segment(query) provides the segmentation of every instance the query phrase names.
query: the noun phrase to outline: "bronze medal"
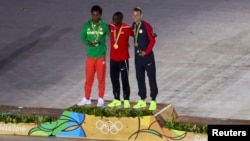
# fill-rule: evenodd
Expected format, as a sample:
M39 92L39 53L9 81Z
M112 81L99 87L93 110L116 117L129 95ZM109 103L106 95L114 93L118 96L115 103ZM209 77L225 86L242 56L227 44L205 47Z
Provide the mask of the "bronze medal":
M135 43L134 41L134 46L137 47L138 47L138 37L139 31L143 31L140 29L141 25L141 21L138 26L137 28L135 25L134 35Z
M140 54L140 50L137 50L137 54Z

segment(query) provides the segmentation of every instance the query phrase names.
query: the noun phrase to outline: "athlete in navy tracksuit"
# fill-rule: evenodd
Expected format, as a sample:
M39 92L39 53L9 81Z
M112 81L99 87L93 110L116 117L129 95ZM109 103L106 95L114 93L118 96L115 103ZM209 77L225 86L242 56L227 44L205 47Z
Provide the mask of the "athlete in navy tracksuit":
M147 99L145 78L146 72L148 77L150 89L150 94L151 100L149 108L149 110L156 110L157 106L155 101L158 93L158 89L156 79L156 67L153 50L152 50L155 44L155 40L153 30L150 24L145 21L141 20L142 14L142 10L138 7L133 9L133 16L134 22L132 26L134 30L134 38L135 60L136 76L138 84L139 91L138 93L141 99L134 107L136 109L146 107L146 103L145 99Z

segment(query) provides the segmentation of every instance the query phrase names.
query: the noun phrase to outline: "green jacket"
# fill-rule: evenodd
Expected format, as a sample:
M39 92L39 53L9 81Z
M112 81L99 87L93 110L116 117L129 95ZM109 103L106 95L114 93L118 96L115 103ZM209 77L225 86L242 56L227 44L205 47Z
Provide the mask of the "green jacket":
M93 28L92 25L92 21L90 20L83 24L82 30L81 33L81 38L82 42L86 45L87 56L89 57L96 58L101 58L106 56L106 52L107 48L106 43L106 36L109 36L109 29L108 24L107 24L101 19L98 24L96 24ZM92 47L88 45L88 42L97 42L96 46Z

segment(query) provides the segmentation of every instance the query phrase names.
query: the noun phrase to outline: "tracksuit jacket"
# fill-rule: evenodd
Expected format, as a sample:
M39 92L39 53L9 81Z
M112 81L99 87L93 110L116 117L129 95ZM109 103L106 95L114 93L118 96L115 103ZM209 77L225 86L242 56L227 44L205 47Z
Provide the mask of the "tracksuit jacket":
M95 31L99 31L98 30L100 24L99 39L98 38L99 45L96 47L92 47L88 46L88 42L94 41L95 38L95 34L93 29L92 28L92 21L90 20L86 22L83 26L81 34L81 39L82 41L86 46L87 55L88 57L97 58L105 57L106 55L107 46L106 45L106 36L110 34L109 33L108 25L101 19L97 25L95 27Z

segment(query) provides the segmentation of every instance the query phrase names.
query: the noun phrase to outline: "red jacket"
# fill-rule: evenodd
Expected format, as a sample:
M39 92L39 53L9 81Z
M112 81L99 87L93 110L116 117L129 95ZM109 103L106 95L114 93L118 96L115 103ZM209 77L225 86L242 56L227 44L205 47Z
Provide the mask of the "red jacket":
M129 52L129 36L131 36L133 35L133 31L131 27L127 24L126 23L122 23L122 25L116 27L112 22L109 26L110 30L110 58L115 61L122 61L126 60L130 57ZM118 48L116 49L114 48L115 40L115 33L113 32L116 32L116 38L118 35L119 31L122 26L122 28L121 33L119 37L117 42Z

